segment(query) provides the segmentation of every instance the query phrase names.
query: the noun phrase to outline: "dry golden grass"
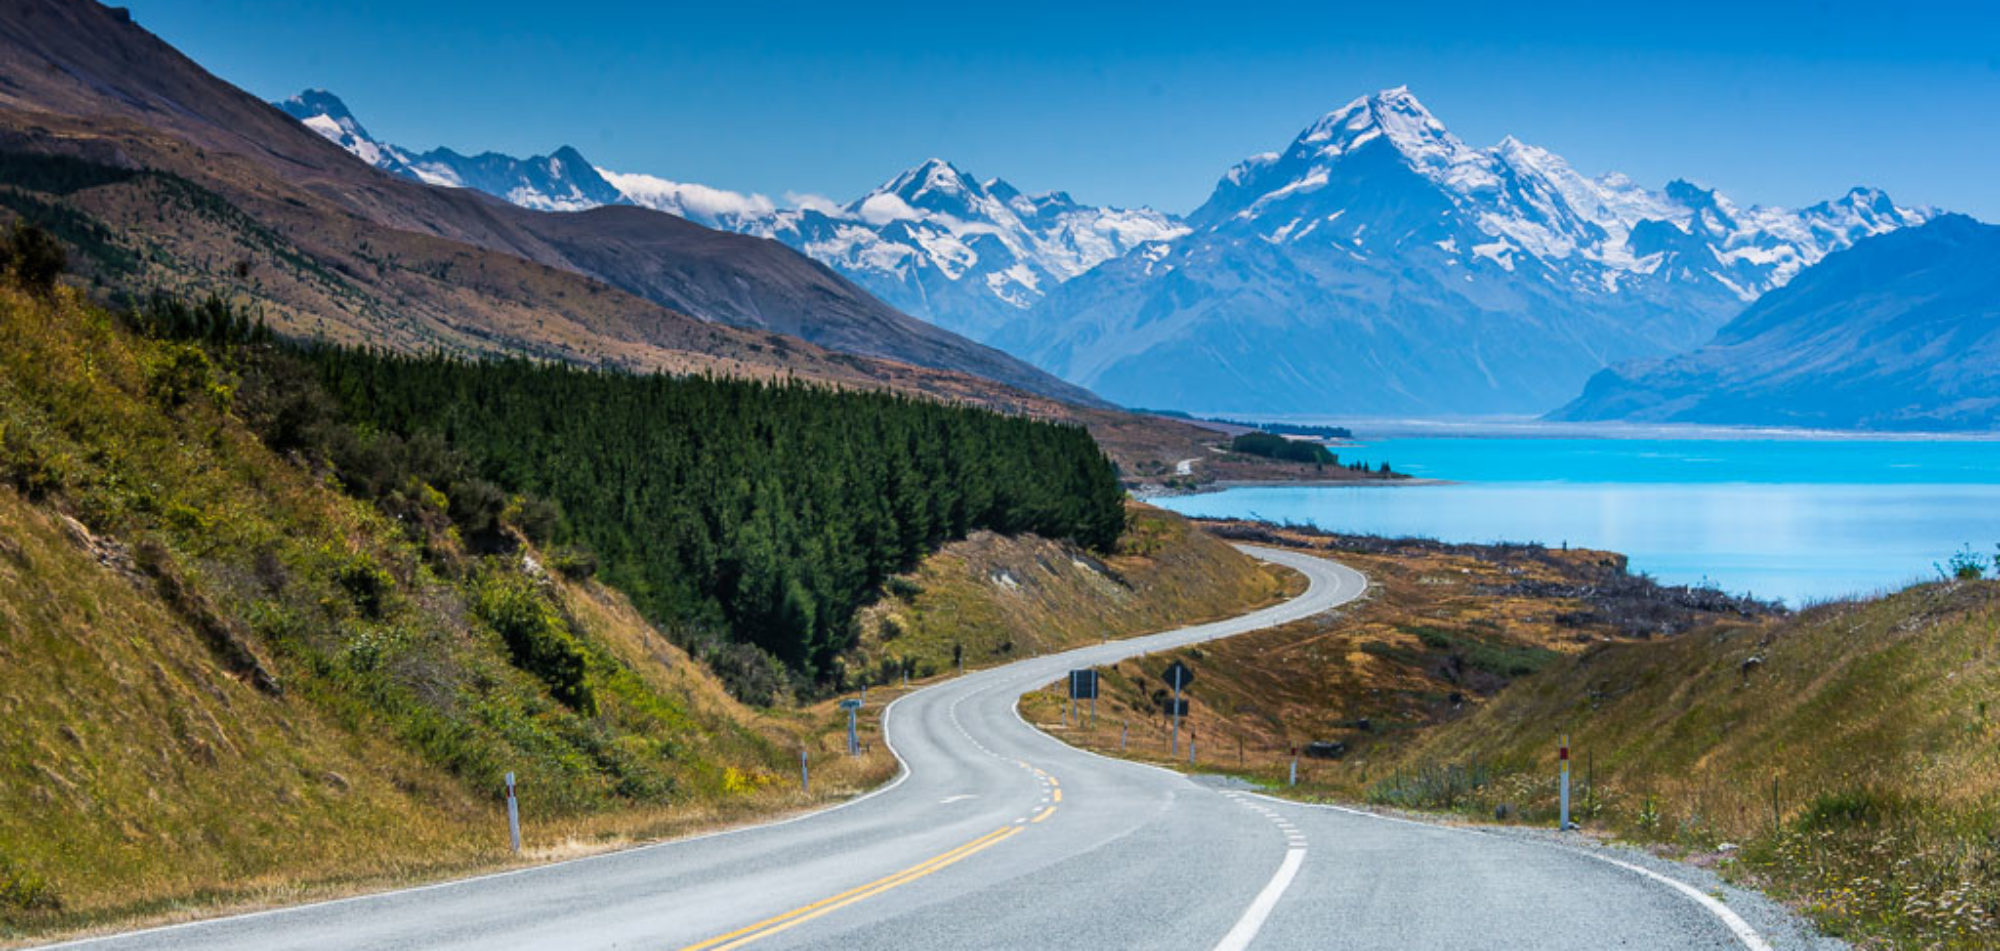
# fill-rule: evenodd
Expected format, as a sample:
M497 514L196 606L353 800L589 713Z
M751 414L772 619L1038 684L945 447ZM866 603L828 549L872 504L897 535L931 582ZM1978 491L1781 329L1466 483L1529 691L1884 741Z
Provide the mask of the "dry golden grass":
M878 682L895 682L898 676L882 672L908 661L919 677L953 669L955 646L969 669L1104 640L1243 613L1283 597L1289 573L1263 566L1169 512L1132 503L1119 554L1101 559L1074 546L1030 537L1008 538L985 532L947 546L912 573L889 583L890 596L863 612L857 667Z

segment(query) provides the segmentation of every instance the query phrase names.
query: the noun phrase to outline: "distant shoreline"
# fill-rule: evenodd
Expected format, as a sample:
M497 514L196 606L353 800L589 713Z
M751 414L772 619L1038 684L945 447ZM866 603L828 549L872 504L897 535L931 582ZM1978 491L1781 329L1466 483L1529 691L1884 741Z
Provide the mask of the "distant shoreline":
M1618 421L1555 421L1529 417L1416 418L1404 417L1274 417L1260 419L1252 415L1252 421L1312 425L1339 424L1354 432L1354 445L1393 439L1566 439L1827 442L2000 442L2000 432L1985 430L1925 432L1821 429L1743 424L1670 423Z
M1464 484L1457 480L1409 477L1396 479L1288 479L1266 480L1220 480L1191 488L1174 488L1156 487L1150 491L1133 490L1132 496L1141 501L1158 498L1185 497L1217 493L1230 489L1264 487L1296 488L1301 487L1317 487L1394 488Z

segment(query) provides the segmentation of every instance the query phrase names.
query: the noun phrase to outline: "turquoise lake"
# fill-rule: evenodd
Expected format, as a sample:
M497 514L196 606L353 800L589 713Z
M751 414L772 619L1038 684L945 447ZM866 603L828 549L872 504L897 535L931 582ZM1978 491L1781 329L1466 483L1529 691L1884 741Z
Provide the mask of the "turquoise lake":
M2000 542L2000 442L1983 440L1706 438L1447 438L1386 438L1338 447L1342 460L1389 461L1397 471L1450 484L1388 486L1263 486L1153 500L1184 514L1313 524L1327 530L1467 542L1528 541L1614 550L1630 556L1633 569L1673 583L1707 583L1793 604L1889 589L1936 575L1936 566L1966 545L1989 557Z

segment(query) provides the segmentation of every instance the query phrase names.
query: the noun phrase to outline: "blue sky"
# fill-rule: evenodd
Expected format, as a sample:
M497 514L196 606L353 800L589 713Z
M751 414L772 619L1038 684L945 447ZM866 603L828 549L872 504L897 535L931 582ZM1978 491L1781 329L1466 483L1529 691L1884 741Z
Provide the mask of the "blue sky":
M340 94L375 136L406 146L539 153L572 143L599 165L780 197L789 191L849 198L932 154L1033 191L1064 188L1080 200L1190 211L1226 168L1250 153L1281 148L1307 122L1365 92L1406 83L1461 139L1484 146L1509 133L1562 154L1586 174L1617 170L1651 186L1680 175L1719 188L1741 202L1794 205L1834 196L1853 184L1879 185L1904 204L1933 204L2000 222L2000 3L1731 2L1726 4L1322 3L1087 5L1082 3L924 4L767 3L569 3L438 0L127 0L138 21L228 80L269 99L319 85Z

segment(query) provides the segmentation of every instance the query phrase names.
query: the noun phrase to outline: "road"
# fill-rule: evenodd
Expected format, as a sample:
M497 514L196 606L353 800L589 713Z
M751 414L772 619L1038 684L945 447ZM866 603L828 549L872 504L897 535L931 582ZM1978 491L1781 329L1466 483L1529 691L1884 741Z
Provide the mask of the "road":
M1100 645L972 673L905 696L885 711L887 737L906 767L892 785L846 804L786 821L457 882L81 942L89 948L247 949L452 948L472 949L619 948L675 949L1091 947L1114 948L1760 948L1761 938L1739 935L1701 899L1641 872L1547 844L1283 802L1207 780L1077 751L1026 725L1014 710L1019 696L1077 668L1280 624L1339 606L1362 595L1367 581L1351 569L1301 554L1245 547L1249 554L1305 572L1310 588L1289 602L1230 620Z

